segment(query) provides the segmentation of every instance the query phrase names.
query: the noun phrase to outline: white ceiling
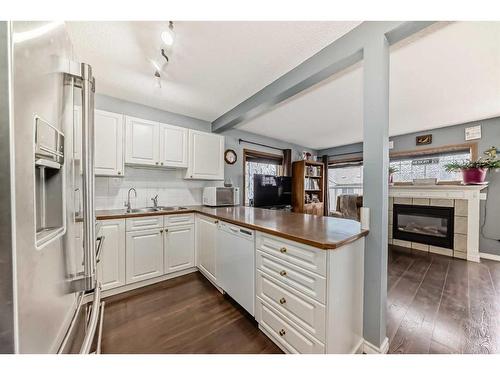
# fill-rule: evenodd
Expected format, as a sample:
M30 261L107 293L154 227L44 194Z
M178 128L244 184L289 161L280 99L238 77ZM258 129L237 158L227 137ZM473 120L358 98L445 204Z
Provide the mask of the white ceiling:
M426 130L500 115L500 22L457 22L437 25L396 46L391 49L390 94L390 136ZM297 95L267 112L239 126L240 129L318 149L362 141L362 81L363 77L362 63L340 73Z
M212 121L249 97L358 25L361 22L175 22L176 43L169 56L171 61L163 73L162 87L157 89L153 76L154 70L150 62L150 58L160 58L161 39L160 34L168 25L167 21L159 22L67 22L68 28L78 59L92 65L96 81L96 91L100 93L205 120Z

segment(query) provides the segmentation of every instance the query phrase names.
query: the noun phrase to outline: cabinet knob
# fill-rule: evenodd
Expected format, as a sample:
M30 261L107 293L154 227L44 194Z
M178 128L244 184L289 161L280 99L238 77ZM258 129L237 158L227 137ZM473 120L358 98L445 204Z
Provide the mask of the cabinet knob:
M166 234L168 231L168 229L167 229L164 230Z
M288 250L284 247L280 248L280 250L281 253L286 253L287 251Z
M155 162L156 165L160 164L158 163L160 162Z
M121 171L118 171L117 174L120 175L121 175Z
M286 303L286 299L284 297L279 300L280 304L285 304Z
M286 276L286 274L287 274L285 270L281 270L283 271L280 271L280 275L282 276Z
M282 328L279 332L280 337L281 336L284 336L286 333L287 332L283 329Z
M163 165L165 163L162 162L159 164Z
M162 230L161 228L160 233L163 233L163 229Z

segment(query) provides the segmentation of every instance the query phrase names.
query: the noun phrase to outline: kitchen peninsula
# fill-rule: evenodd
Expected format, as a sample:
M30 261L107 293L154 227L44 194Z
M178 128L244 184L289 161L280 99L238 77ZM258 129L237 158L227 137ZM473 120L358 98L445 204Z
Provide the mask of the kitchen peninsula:
M104 296L112 295L189 273L199 271L221 291L225 291L245 308L257 320L260 329L286 353L355 353L363 350L362 324L363 320L363 292L364 238L369 231L362 230L356 221L247 207L217 207L192 206L177 208L166 208L150 212L127 212L123 210L96 211L96 218L101 225L100 234L106 238L99 269L102 275ZM249 236L251 253L243 265L238 265L238 259L227 260L220 257L231 256L231 246L225 253L221 250L228 241L221 240L221 229L224 225L236 233L240 229ZM222 276L229 264L240 272L248 273L247 278L252 283L242 288L252 305L249 309L232 294L233 285L228 285ZM235 252L241 246L234 246ZM246 267L239 271L238 266Z

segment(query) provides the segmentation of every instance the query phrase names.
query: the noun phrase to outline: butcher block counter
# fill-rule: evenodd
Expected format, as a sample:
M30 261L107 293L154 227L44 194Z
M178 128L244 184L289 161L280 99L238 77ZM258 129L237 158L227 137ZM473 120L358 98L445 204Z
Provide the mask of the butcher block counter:
M273 235L322 249L335 249L367 235L369 231L360 229L360 223L355 221L336 218L303 214L281 211L241 206L225 207L188 206L184 209L167 211L128 213L124 210L96 210L96 220L104 220L148 216L169 215L187 213L198 213L244 227Z

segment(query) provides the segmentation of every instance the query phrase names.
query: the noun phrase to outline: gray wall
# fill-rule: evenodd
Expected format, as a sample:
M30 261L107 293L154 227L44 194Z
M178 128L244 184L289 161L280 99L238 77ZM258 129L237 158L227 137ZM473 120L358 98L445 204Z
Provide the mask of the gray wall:
M242 162L243 156L243 149L247 149L282 155L281 151L272 149L251 144L243 143L239 144L238 141L241 138L248 141L265 144L267 145L284 149L292 149L292 161L301 160L301 155L304 150L309 151L315 156L316 152L301 146L258 135L235 129L234 129L219 133L225 137L225 149L234 149L237 155L237 161L234 165L225 164L225 177L226 179L230 178L235 186L239 186L241 190L240 202L244 205L243 166Z
M0 353L14 353L13 291L12 256L12 240L11 203L10 148L9 99L8 92L9 88L8 83L8 45L7 22L0 20L0 190L2 193L0 196Z
M492 145L500 148L500 117L488 119L477 121L420 132L390 137L390 140L394 141L394 148L390 151L400 151L411 150L417 148L415 144L415 137L419 135L428 134L433 134L433 141L431 147L437 147L452 144L459 144L465 142L465 128L470 126L481 125L482 131L482 135L481 139L473 141L478 143L479 152L479 156ZM489 182L487 202L481 202L481 224L485 223L483 231L480 236L480 251L497 255L500 255L500 242L494 239L500 239L500 191L500 171L490 171L488 178ZM355 154L343 156L362 156L363 144L361 143L354 144L319 150L317 155L339 155L345 153L357 152ZM487 203L486 216L484 210Z
M207 121L202 120L187 116L161 110L151 107L132 102L127 101L104 95L96 94L95 97L95 108L102 110L119 113L148 120L161 122L193 129L204 131L211 131L211 123Z

